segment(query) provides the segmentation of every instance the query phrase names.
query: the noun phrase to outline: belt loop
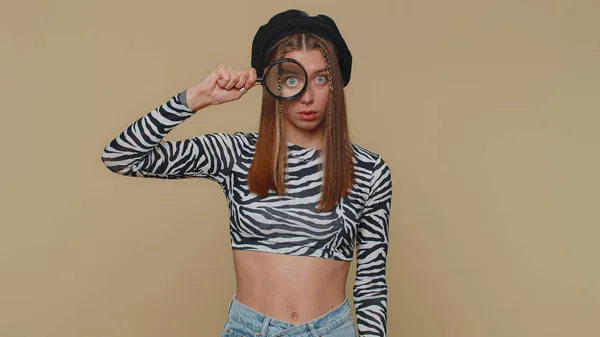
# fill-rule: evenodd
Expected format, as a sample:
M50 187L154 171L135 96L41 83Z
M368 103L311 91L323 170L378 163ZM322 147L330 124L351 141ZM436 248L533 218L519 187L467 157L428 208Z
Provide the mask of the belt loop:
M227 316L229 316L233 302L234 298L233 296L232 299L230 301L227 311Z
M318 335L316 329L314 325L314 322L308 322L307 324L310 332L313 337L322 337Z
M265 318L263 322L262 328L260 332L260 336L266 336L269 324L270 324L270 317L269 317L265 315Z

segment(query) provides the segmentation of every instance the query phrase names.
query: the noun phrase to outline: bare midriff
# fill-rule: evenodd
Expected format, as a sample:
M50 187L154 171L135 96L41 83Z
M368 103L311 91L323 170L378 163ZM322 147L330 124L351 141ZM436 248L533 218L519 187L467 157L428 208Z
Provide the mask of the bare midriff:
M346 297L346 284L350 262L322 258L287 255L253 251L233 250L233 254L237 285L236 294L236 300L258 312L278 320L295 324L301 324L322 316L342 303Z

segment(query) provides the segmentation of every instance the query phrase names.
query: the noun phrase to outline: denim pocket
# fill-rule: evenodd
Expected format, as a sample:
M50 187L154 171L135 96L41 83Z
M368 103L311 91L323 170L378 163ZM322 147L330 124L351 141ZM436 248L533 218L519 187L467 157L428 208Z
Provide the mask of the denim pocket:
M356 326L353 321L349 321L349 322L339 327L333 331L327 334L323 335L323 337L358 337L357 329Z
M227 319L222 332L222 337L256 337L256 332L243 325L239 324L231 319Z

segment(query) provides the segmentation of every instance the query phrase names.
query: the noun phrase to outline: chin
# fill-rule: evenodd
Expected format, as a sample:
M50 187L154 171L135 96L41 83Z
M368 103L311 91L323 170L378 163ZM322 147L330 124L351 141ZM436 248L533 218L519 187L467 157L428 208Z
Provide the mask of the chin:
M324 122L322 121L301 121L295 125L296 127L305 131L315 131L318 129L323 129L324 127Z

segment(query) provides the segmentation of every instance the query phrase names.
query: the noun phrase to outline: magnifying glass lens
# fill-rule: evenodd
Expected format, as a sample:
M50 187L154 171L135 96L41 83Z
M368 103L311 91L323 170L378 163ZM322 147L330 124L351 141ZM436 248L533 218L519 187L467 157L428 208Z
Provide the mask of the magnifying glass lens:
M291 60L282 59L272 64L267 70L263 79L263 84L269 92L272 95L276 98L286 100L292 99L300 95L304 90L306 86L306 72L300 64Z

